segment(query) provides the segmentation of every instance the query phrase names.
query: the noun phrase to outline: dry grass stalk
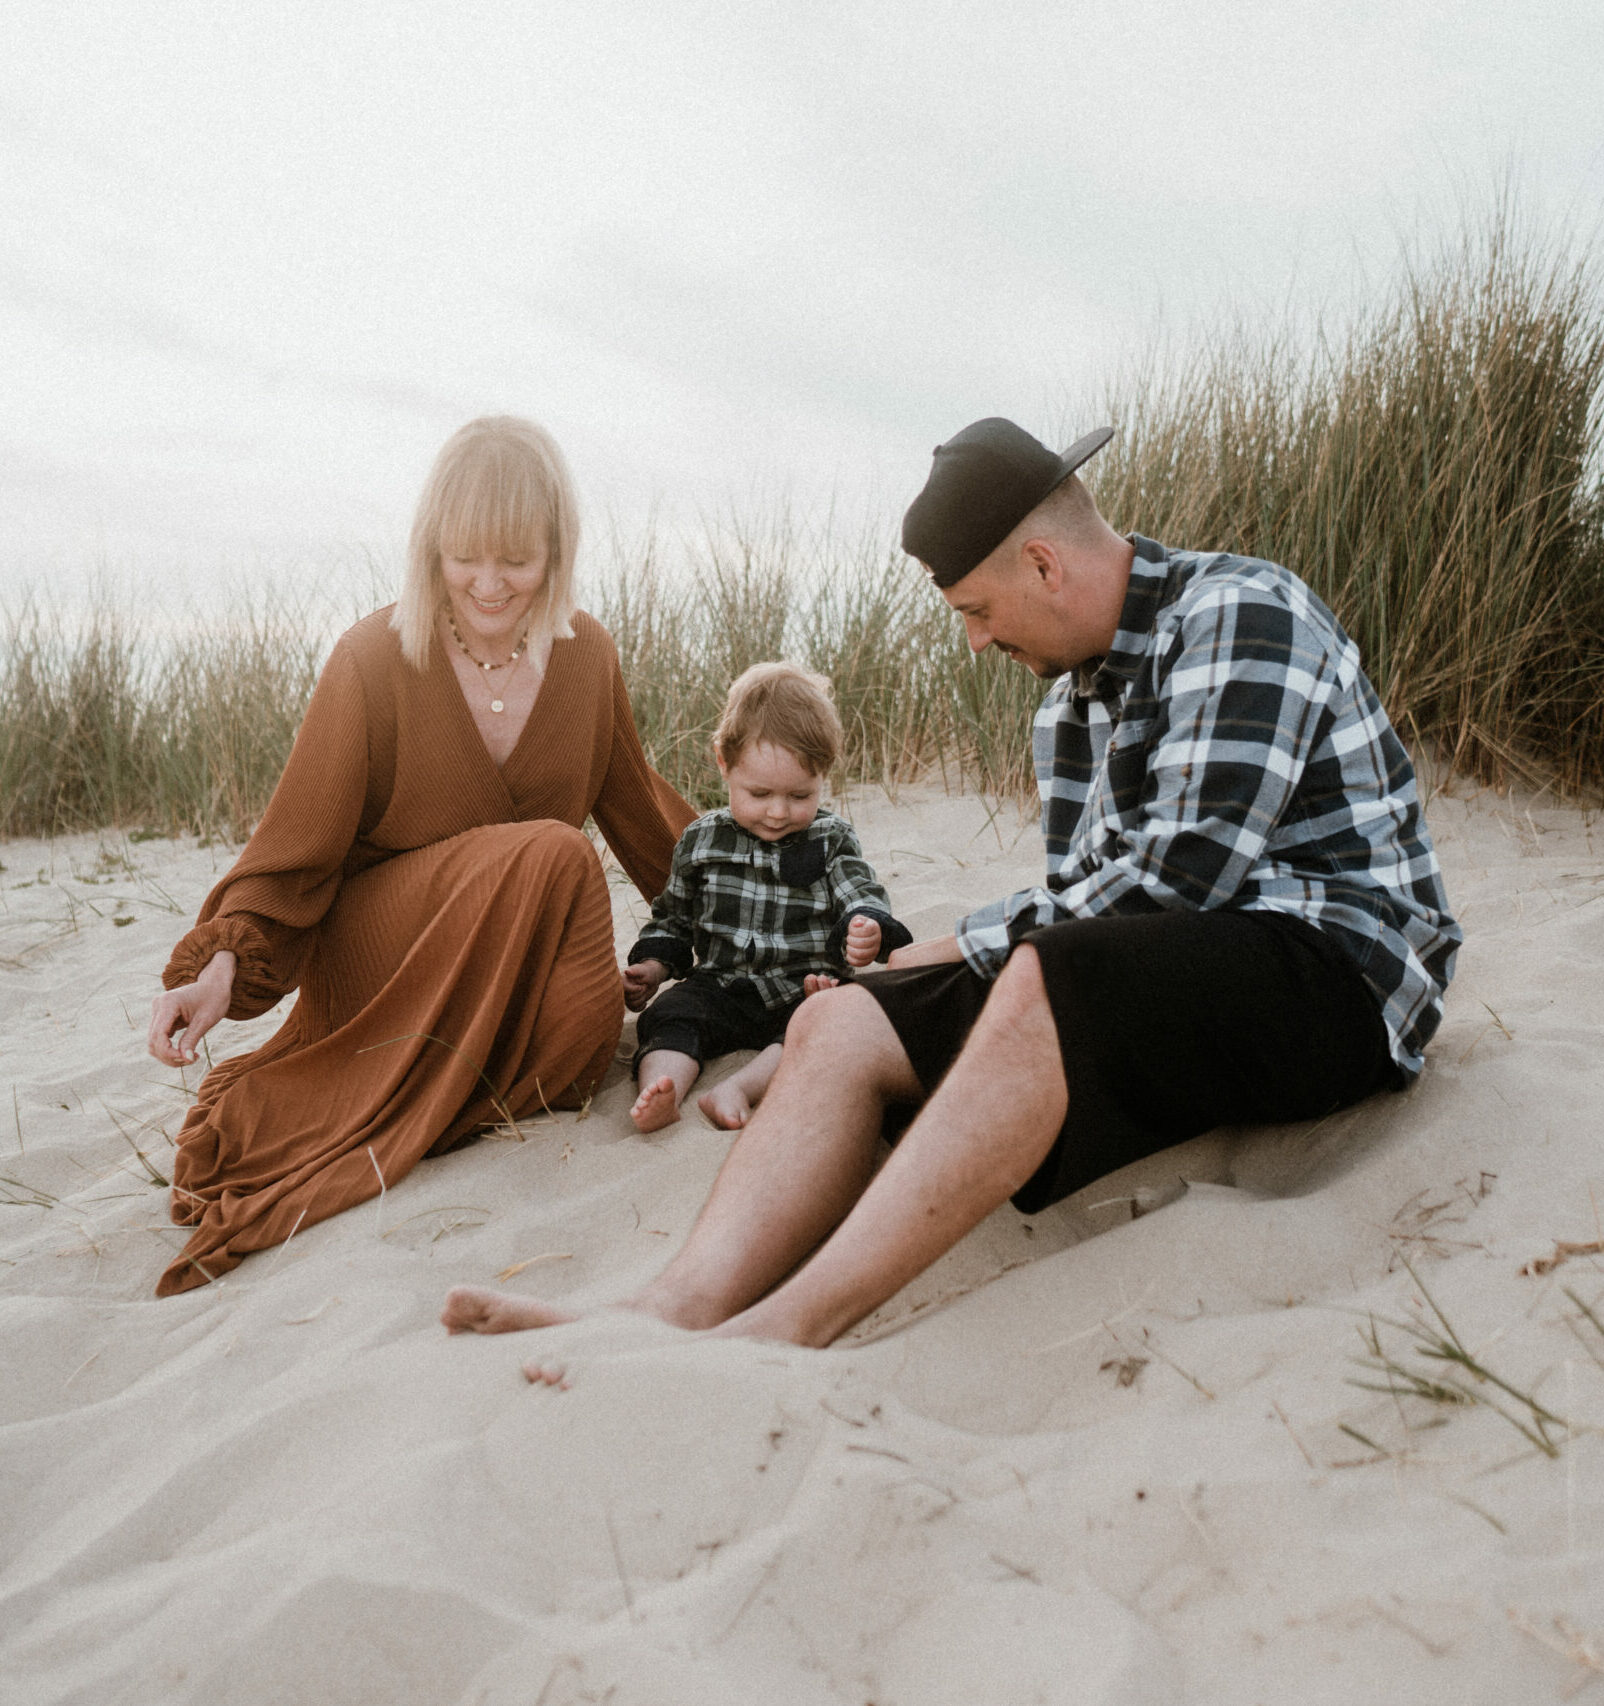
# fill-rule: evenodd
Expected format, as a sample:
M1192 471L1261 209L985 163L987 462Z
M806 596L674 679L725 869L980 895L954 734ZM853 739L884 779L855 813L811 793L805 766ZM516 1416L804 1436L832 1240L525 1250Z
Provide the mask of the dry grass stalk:
M1518 1271L1523 1277L1540 1277L1548 1274L1572 1258L1604 1254L1604 1240L1581 1242L1556 1240L1551 1256L1535 1258L1522 1265Z

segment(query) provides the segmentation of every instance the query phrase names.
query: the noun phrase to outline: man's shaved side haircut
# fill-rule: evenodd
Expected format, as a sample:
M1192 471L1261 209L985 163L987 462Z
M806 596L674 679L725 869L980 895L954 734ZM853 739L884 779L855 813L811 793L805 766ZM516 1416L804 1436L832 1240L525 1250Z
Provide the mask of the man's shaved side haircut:
M1012 542L1020 545L1028 538L1046 533L1071 545L1086 546L1105 540L1109 530L1088 490L1078 476L1071 475L1052 491L1014 530Z

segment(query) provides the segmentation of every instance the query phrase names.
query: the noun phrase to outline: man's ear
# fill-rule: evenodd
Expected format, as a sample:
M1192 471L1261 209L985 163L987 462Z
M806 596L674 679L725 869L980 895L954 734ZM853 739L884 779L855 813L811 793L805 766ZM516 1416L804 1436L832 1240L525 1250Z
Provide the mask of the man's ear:
M1022 554L1027 565L1043 584L1045 591L1057 592L1063 578L1063 565L1056 548L1051 540L1044 538L1026 540L1022 547Z

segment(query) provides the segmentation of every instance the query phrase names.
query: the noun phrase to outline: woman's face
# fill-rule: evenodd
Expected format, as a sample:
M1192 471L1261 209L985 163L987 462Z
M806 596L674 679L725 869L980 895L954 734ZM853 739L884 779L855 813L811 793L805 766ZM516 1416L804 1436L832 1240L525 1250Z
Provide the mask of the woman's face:
M535 600L545 581L548 551L543 545L527 558L496 555L457 557L442 552L441 569L450 609L463 640L481 651L484 661L499 662L515 647L526 626Z

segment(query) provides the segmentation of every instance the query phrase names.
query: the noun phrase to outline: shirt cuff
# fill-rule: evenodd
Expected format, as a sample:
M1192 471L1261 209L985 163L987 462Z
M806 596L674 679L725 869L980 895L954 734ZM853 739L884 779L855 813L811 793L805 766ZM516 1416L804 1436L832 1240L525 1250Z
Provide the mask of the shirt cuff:
M963 958L978 975L993 981L1001 972L1013 945L1008 927L1007 900L1000 900L959 919L954 926L954 935Z
M685 978L692 968L694 961L692 950L682 941L674 937L642 935L629 951L625 964L633 965L647 959L655 959L668 967L671 977L677 980Z
M883 964L889 957L890 953L912 942L912 932L888 912L869 904L860 904L851 908L831 929L826 947L827 954L836 963L845 964L844 954L848 927L852 919L860 916L870 919L881 927L881 940L875 959Z

